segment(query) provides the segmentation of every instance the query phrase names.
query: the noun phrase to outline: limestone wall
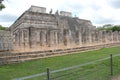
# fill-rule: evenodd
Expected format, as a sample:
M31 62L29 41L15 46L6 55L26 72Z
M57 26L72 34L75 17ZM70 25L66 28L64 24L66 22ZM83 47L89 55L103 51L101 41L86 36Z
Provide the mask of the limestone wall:
M60 14L64 14L62 16L58 14L52 14L44 13L44 10L46 10L46 9L39 7L34 7L36 6L32 7L21 15L14 24L10 27L13 38L13 49L16 50L25 51L29 51L34 50L32 51L41 50L46 50L53 49L51 50L60 49L70 48L79 47L89 46L98 45L112 43L120 42L120 32L116 31L115 32L109 31L102 31L96 30L95 26L92 25L91 21L77 18L75 17L70 17L71 13L64 12ZM38 11L38 12L35 11L39 10ZM40 11L42 11L43 9L43 12Z
M0 51L8 50L12 50L12 41L11 32L10 31L6 31L0 30Z
M46 13L46 8L42 7L35 6L31 6L29 9L29 11L42 13Z
M16 50L25 51L35 51L46 50L50 50L69 48L79 47L90 46L105 44L120 42L120 32L116 31L115 32L109 31L103 31L95 30L85 29L83 33L83 31L78 31L80 30L73 32L75 33L74 36L72 35L71 34L72 31L69 29L50 29L34 27L30 27L28 28L21 28L14 33L15 36L14 37L15 41L13 42L14 46L15 51Z
M65 16L72 17L72 16L71 12L60 11L60 15L63 16Z

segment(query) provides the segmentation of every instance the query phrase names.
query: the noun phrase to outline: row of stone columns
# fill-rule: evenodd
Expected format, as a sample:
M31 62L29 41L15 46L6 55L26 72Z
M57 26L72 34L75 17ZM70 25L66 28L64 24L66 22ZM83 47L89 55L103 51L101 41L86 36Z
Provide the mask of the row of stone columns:
M71 35L71 31L68 29L62 29L64 30L57 29L59 30L52 29L46 30L48 29L34 29L30 28L32 29L26 28L28 29L21 29L15 32L15 39L14 37L15 41L14 44L17 49L16 45L17 46L18 46L22 48L36 49L37 47L40 50L44 48L45 49L54 48L52 49L58 48L62 48L62 47L64 48L68 46L70 47L75 47L75 45L80 47L85 46L103 44L111 43L120 41L120 32L116 31L115 32L109 31L104 31L92 30L86 29L86 30L82 32L83 31L77 31L75 32L75 36ZM74 46L73 45L74 43Z
M12 46L13 43L12 42L11 34L10 31L6 31L0 30L0 51L8 50L12 50L13 47Z
M120 41L120 32L116 31L115 32L109 31L101 31L96 30L92 31L91 32L89 31L82 33L82 37L81 35L82 39L81 43L84 45L85 44L89 45L93 45L96 44L94 45L100 44L104 44L116 42Z

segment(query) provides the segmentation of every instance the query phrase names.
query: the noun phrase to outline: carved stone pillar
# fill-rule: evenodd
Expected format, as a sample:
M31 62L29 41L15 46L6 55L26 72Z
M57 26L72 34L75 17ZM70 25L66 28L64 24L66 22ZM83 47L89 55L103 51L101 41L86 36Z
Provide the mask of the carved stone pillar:
M87 32L88 37L87 35L88 39L88 44L91 45L92 41L92 35L91 30L88 29L88 34Z
M118 39L120 42L120 30L118 33Z
M118 38L117 31L113 32L113 42L117 42Z
M112 41L112 36L113 38L112 31L108 31L108 40L110 44Z
M56 30L54 33L54 45L58 45L58 36Z
M92 39L91 40L94 45L95 41L95 33L94 29L91 33L91 37Z
M21 36L22 40L22 45L24 42L24 31L22 29L22 38Z
M51 30L49 30L48 35L48 39L47 37L48 41L48 46L51 47L54 45L54 36L53 38L54 32Z
M102 42L102 31L98 31L98 36L100 45Z
M41 31L40 34L40 44L42 47L46 46L46 31Z
M102 42L105 43L106 43L106 31L103 31L102 34Z
M75 41L76 45L79 45L79 31L76 31L75 37Z
M79 36L78 34L79 38L78 37L79 40L79 45L82 46L82 36L80 30L79 32Z
M117 43L119 40L119 32L117 30L116 33Z
M64 30L63 34L64 38L64 44L65 46L69 45L69 41L70 43L69 38L69 30Z

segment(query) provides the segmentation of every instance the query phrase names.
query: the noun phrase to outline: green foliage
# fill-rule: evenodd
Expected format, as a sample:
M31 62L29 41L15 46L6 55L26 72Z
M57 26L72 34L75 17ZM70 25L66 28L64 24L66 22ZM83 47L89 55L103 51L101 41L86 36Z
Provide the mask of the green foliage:
M112 30L112 27L106 27L108 28L104 27L99 27L96 29L101 30L106 30L107 31Z
M109 31L110 30L114 32L115 31L120 31L120 25L114 25L110 24L106 24L101 27L96 28L99 30L104 30Z
M6 28L1 25L0 26L0 30L5 30Z
M120 31L120 25L115 25L112 29L113 33L115 31Z
M0 0L0 10L1 10L5 8L4 4L1 3L5 0Z
M111 24L106 24L101 27L96 28L99 30L106 30L107 31L112 30L113 25Z
M110 28L114 26L111 24L106 24L102 26L105 28Z

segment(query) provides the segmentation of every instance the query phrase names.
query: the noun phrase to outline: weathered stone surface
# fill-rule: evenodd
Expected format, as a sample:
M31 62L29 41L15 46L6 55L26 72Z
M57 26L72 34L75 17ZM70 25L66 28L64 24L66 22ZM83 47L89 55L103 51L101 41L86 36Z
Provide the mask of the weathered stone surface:
M35 6L31 6L28 10L29 11L35 12L46 13L46 8L42 7Z
M12 41L11 32L10 31L6 31L0 30L0 51L11 50L12 48Z
M8 43L13 46L9 47L15 50L25 51L29 51L34 50L34 51L39 50L60 49L78 47L95 45L111 43L120 41L120 32L104 31L100 31L96 30L95 26L92 25L91 21L77 18L78 17L72 17L70 12L66 12L64 11L60 12L60 16L59 14L51 14L46 13L46 8L34 6L32 6L32 7L23 13L14 23L10 28L10 31L7 33L1 32L0 42L1 47L0 48L2 51L3 47L4 46L8 46ZM11 41L7 39L8 38L10 38L13 40ZM8 37L6 38L6 37L8 34ZM11 35L9 34L8 33L11 33ZM5 41L4 39L5 37Z
M72 17L72 16L71 12L60 11L60 15L63 16L65 16Z

